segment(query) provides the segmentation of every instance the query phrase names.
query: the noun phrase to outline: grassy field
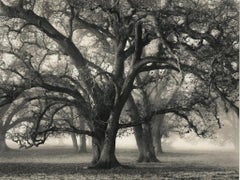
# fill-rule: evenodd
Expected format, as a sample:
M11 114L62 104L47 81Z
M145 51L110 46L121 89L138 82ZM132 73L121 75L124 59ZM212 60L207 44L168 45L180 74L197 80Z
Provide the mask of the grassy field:
M135 163L137 156L137 151L128 149L128 150L121 149L117 151L117 157L121 163L130 166L129 168L120 168L108 170L93 170L85 169L91 159L91 153L80 154L74 153L71 148L63 147L49 147L47 148L38 148L27 150L16 150L8 152L9 153L0 154L0 179L11 179L15 180L20 179L78 179L82 180L117 179L121 180L128 179L133 179L137 180L146 179L207 179L222 179L226 180L231 179L239 179L238 158L236 154L229 152L184 152L178 151L168 152L159 157L160 163Z

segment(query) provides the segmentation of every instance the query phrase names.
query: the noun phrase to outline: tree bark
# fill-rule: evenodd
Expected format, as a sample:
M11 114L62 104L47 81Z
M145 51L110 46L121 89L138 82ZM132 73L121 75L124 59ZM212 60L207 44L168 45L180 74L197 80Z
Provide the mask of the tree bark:
M144 154L144 158L142 162L159 162L159 161L156 156L155 153L154 147L153 144L153 140L151 131L151 127L150 123L146 123L142 125L143 129L143 142Z
M73 143L73 147L76 153L77 151L78 153L78 147L76 135L75 133L71 133L71 138Z
M155 148L155 151L157 155L159 155L163 154L162 143L162 135L160 134L159 140L158 138Z
M9 150L9 148L6 143L5 135L6 133L5 132L1 132L0 135L0 152L5 152Z
M161 141L163 134L163 132L162 132L164 128L163 125L164 115L156 115L158 116L154 116L152 122L151 120L152 130L153 142L155 150L156 155L159 155L163 153L162 147L162 143Z
M11 104L10 102L9 104L7 104L1 107L0 110L0 152L4 152L10 149L9 148L8 146L7 146L5 137L6 135L6 128L4 128L3 119L4 116L8 109L10 108Z
M138 155L137 162L158 162L158 159L157 159L154 151L152 134L151 133L151 129L150 124L145 124L138 126L137 126L133 128L136 142L138 149L139 154ZM133 121L137 122L140 118L139 112L137 107L132 96L130 96L127 102L127 105L129 110L129 114Z
M86 135L82 134L80 134L79 141L79 152L82 153L86 153L87 152L86 141ZM80 123L80 129L85 130L85 122L82 120Z
M144 153L143 147L142 132L142 126L135 126L137 127L133 127L134 133L135 138L138 150L138 155L137 162L141 162L143 161ZM127 105L129 112L129 116L131 117L132 121L138 122L136 121L140 120L140 118L137 107L132 96L130 96L126 104L127 104Z
M99 128L95 128L95 130L96 136L92 137L92 152L93 158L92 156L91 166L93 166L99 161L101 152L102 150L105 138L105 136L104 131L103 131Z
M81 134L79 138L80 142L79 143L79 152L82 153L86 153L87 152L86 141L86 135L82 134Z
M144 158L144 153L143 142L142 131L142 127L140 126L132 128L134 129L134 133L136 142L138 149L138 155L137 162L142 162Z
M118 129L118 121L120 114L121 110L117 109L117 112L113 112L110 117L109 120L109 124L108 122L107 128L105 132L105 137L101 151L101 153L99 159L96 164L91 167L93 168L109 169L115 167L120 166L120 164L117 159L115 155L115 151L116 137Z

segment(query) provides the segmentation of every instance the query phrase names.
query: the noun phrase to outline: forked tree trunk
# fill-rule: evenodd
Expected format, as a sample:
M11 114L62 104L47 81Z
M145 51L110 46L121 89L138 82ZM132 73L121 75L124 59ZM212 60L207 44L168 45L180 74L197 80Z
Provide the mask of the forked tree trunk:
M92 152L93 158L92 156L91 166L93 166L99 161L101 152L102 150L105 138L105 134L104 133L101 129L97 128L95 128L95 130L96 136L92 137Z
M138 155L137 162L158 162L158 159L157 159L154 151L152 135L151 134L151 128L150 124L144 124L141 126L134 127L134 133L139 154ZM127 102L128 107L129 111L129 114L133 121L137 122L140 118L140 116L136 105L133 98L132 99L131 95Z
M159 162L159 161L156 156L155 153L153 144L153 140L151 132L151 128L149 124L142 124L144 125L137 127L139 128L134 128L135 137L138 148L139 153L138 157L137 162Z
M115 167L120 166L120 164L117 159L115 155L115 149L116 137L118 129L118 120L121 110L120 112L118 108L117 112L113 112L110 117L109 120L109 122L107 128L105 132L105 137L101 151L100 157L96 164L91 167L93 168L109 169Z
M107 123L106 123L103 124L98 122L106 122L108 121L110 112L106 110L107 109L103 107L105 106L101 106L99 107L97 112L98 112L95 118L100 120L95 120L91 126L89 126L93 132L94 130L95 136L92 137L92 153L93 157L91 162L91 166L88 168L94 168L99 161L100 159L101 153L103 149L105 138L106 131L107 127Z
M71 138L73 143L73 147L76 152L78 152L78 147L76 134L75 133L71 133Z

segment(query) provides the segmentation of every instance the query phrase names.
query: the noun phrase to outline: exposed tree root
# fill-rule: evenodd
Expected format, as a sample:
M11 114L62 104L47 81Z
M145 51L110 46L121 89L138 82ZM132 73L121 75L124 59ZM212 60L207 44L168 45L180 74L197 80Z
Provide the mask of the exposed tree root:
M87 153L87 150L81 150L81 149L77 152L82 154L83 153Z
M138 162L138 163L143 161L144 157L143 154L139 154L138 158L137 158L136 162Z
M151 155L152 156L148 156L140 155L137 160L138 163L145 162L160 162L156 157Z
M121 167L124 167L124 165L122 165L117 161L113 160L115 161L100 161L102 160L99 161L95 164L88 166L88 169L109 169Z

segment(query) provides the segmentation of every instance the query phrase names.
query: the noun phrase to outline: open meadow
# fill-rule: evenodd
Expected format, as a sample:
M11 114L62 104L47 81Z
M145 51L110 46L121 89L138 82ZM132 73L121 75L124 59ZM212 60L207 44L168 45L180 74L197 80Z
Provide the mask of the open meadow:
M79 179L83 180L92 179L117 179L121 180L126 179L133 179L137 180L146 179L227 179L239 179L238 157L237 154L230 152L215 152L205 151L201 152L195 151L190 152L182 151L177 151L167 152L158 157L161 163L136 163L137 151L133 149L117 149L117 157L122 164L127 165L127 167L107 170L98 170L86 169L91 159L91 153L78 154L74 152L72 148L59 146L57 147L51 147L37 148L26 150L14 150L0 155L0 179L69 179Z

